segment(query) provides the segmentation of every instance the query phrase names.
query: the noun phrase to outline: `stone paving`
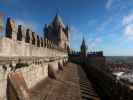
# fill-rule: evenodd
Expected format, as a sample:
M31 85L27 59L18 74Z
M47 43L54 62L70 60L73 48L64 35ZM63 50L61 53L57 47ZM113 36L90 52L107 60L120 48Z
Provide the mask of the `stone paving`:
M57 79L52 79L48 78L43 81L39 83L38 84L37 86L32 89L31 90L32 100L82 100L80 95L80 91L79 82L78 71L76 70L78 70L76 65L71 63L68 63L65 67L64 65L64 69L61 73L61 70L57 76Z
M39 83L38 83L37 87L35 87L32 89L30 90L32 90L31 95L32 95L32 99L30 100L100 100L94 91L92 86L89 84L91 84L87 78L86 79L85 74L83 74L83 70L78 67L81 67L77 65L72 63L68 63L65 67L64 65L64 70L59 72L58 76L57 74L57 79L52 79L48 78L43 81ZM90 89L89 92L91 93L87 94L86 99L83 98L83 94L82 89L83 91L83 86L88 87L89 88L86 88L88 92L88 89ZM83 80L87 80L88 83L86 84L87 83L82 83L81 85L81 83ZM82 75L80 75L81 73ZM79 82L80 80L81 82Z

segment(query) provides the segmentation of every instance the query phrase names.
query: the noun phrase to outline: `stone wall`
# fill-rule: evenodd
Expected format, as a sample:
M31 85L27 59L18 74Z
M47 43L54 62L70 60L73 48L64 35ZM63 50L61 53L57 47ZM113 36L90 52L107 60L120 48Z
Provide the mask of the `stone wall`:
M100 69L102 65L103 67L105 64L105 57L104 57L102 52L101 51L99 52L88 52L86 57L82 57L80 52L77 52L73 51L69 53L69 60L70 60L76 63L80 64L84 63L87 59L87 63L91 64L89 65L99 66L100 66Z
M7 80L8 70L6 73L4 70L3 71L1 66L0 73L0 100L6 100L6 90L7 84Z
M18 85L14 82L17 81L19 81L20 76L22 76L28 88L29 89L33 87L42 80L46 79L48 77L53 76L55 77L60 68L58 67L68 60L68 55L67 51L60 48L51 41L46 38L45 39L41 37L34 32L29 29L24 28L22 25L18 25L18 27L16 27L15 21L10 18L7 19L7 20L5 37L0 37L0 100L7 100L10 98L10 99L9 100L16 100L15 99L11 99L10 97L10 94L7 93L10 93L14 91L15 90L11 90L13 86ZM10 77L14 75L16 78L17 79L18 77L18 80L12 80L12 77ZM19 73L22 75L17 74L15 73ZM18 92L16 89L15 91ZM13 85L8 85L11 84ZM8 98L7 97L8 96L9 96Z
M7 69L4 69L2 64L0 67L0 100L7 100L7 96L6 98L7 95L6 93L7 91L7 79L8 75L14 73L21 72L23 77L24 77L24 79L29 89L33 87L42 80L45 80L48 76L49 78L48 71L49 73L49 68L48 68L51 64L53 71L52 73L56 74L54 73L59 74L57 73L59 70L59 63L62 63L63 65L63 62L68 60L68 59L64 57L65 58L59 58L54 60L48 61L51 59L49 58L50 59L46 58L48 59L43 58L39 59L39 57L37 60L37 57L35 61L34 59L30 64L29 62L28 66L24 66L15 70L16 71L12 70L11 69L8 64L6 65L5 65Z
M23 41L13 41L12 39L4 37L1 37L0 40L0 56L3 57L17 57L15 56L22 57L32 57L30 56L37 57L47 57L64 56L66 55L67 57L67 53L66 52L62 52L57 49L50 48L46 47L38 47L34 45L27 43L26 43Z
M87 61L83 67L86 72L87 75L90 80L91 78L91 80L94 85L94 86L102 100L132 100L133 96L133 92L132 85L126 84L121 80L117 80L115 76L110 73L111 72L106 71L106 69L99 67L101 66L97 66L94 64L90 65Z

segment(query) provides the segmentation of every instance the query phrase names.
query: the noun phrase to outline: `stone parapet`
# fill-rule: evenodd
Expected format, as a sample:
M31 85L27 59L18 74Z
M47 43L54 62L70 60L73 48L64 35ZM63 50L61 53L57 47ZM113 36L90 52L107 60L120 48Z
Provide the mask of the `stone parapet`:
M16 28L16 24L14 20L8 17L6 25L5 37L0 37L0 100L18 100L17 97L20 100L30 100L27 96L25 97L25 92L27 92L26 86L29 89L33 87L42 80L43 80L48 77L54 76L56 79L56 75L60 69L63 70L63 65L68 59L68 55L67 51L60 48L54 43L46 38L43 37L43 38L38 35L30 29L27 29L21 25L19 25ZM21 99L23 98L28 98L29 99Z
M0 63L0 96L1 100L8 100L7 97L7 91L8 91L11 89L6 87L9 85L8 79L7 79L10 74L21 73L23 77L24 81L25 81L28 88L29 89L33 87L42 80L46 79L47 77L51 77L51 74L55 76L57 75L55 74L58 74L59 69L60 71L59 64L63 64L69 59L66 57L38 57L28 58L28 57L26 58L22 57L21 59L16 57L17 58L13 57L15 58L9 58L3 57L2 61L1 59L0 61L1 65ZM10 62L13 62L11 65ZM15 77L18 77L16 74ZM20 80L16 80L14 81L18 81ZM51 67L52 69L52 70L50 69ZM17 84L12 84L15 85ZM21 84L20 87L21 89ZM6 62L7 60L7 64ZM49 73L50 71L50 75ZM10 100L12 100L11 98Z
M19 47L23 46L24 51L26 47L27 48L28 47L24 44L26 43L28 45L31 45L31 47L45 47L49 48L56 49L60 50L64 52L67 52L67 50L60 47L56 43L51 40L47 39L48 38L44 36L42 37L41 37L35 32L30 29L25 27L26 26L18 25L17 27L15 20L13 20L13 19L9 17L7 20L6 26L5 37L9 39L8 40L6 39L1 39L0 41L4 41L4 42L7 46L5 47L10 46L15 47L21 46ZM10 48L6 48L9 50L10 50ZM9 42L9 45L8 44Z
M55 56L54 57L58 56L62 56L66 55L67 57L67 52L62 51L58 49L56 49L45 47L38 47L34 45L27 43L26 43L23 41L14 41L10 39L5 37L1 37L0 40L0 48L1 46L0 51L0 56L5 57L21 57L19 56L24 57L51 57Z

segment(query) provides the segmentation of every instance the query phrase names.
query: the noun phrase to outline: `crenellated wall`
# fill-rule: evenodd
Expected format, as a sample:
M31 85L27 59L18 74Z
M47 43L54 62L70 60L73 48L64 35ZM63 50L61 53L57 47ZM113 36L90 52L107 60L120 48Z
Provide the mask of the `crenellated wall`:
M34 45L27 43L26 43L23 41L15 41L9 38L3 37L1 37L0 40L0 56L5 57L13 57L17 56L28 57L34 56L32 57L49 57L58 56L62 56L66 55L67 57L67 53L59 50L57 49L50 48L46 47L38 47Z
M20 24L17 28L15 22L15 21L10 18L8 18L6 26L6 32L5 37L0 37L0 100L16 100L15 98L19 96L19 99L24 96L23 92L21 89L25 82L28 89L29 89L33 87L42 80L44 80L48 77L56 78L56 74L58 74L58 71L63 68L63 64L68 61L68 55L67 51L60 48L51 41L49 41L46 37L45 39L41 37L34 32L33 33L30 29L26 29L21 25ZM16 97L14 97L14 93L15 94L17 94ZM28 100L26 99L21 99L24 100ZM25 89L24 86L23 89Z

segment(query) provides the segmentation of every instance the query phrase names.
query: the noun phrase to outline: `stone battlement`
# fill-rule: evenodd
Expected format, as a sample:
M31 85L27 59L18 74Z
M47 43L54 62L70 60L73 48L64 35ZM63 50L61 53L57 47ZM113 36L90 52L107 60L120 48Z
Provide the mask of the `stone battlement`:
M20 80L21 85L24 85L24 81L25 81L28 88L28 89L33 87L39 82L42 80L46 79L48 77L56 77L57 72L61 69L63 68L63 64L68 60L68 54L66 49L61 48L51 40L49 40L45 37L41 37L34 32L30 29L26 29L24 26L20 25L19 24L17 28L14 20L10 18L7 19L5 37L0 37L0 100L17 100L11 98L15 93L17 98L18 96L19 98L20 94L18 93L22 93L21 88L18 83L19 83ZM13 89L17 86L16 90ZM25 89L24 86L23 89ZM21 95L22 96L24 96L25 95Z
M0 51L0 56L3 57L18 57L16 56L25 57L47 57L60 55L64 54L68 54L66 53L64 52L66 51L61 50L61 49L49 47L48 43L46 47L38 47L29 43L25 43L24 41L15 41L9 38L3 37L1 37L0 40L0 48L1 46Z
M5 40L5 44L7 42L13 42L14 46L17 42L17 44L24 44L24 43L28 45L29 44L33 46L34 47L45 47L55 49L62 50L63 52L63 49L59 48L59 46L53 42L54 41L48 39L44 36L45 37L41 37L30 29L28 28L23 27L25 26L20 25L16 26L16 24L14 20L9 17L7 20L6 26L6 30L5 37L9 38L10 40L5 39L3 40L4 39L0 40L3 41Z

